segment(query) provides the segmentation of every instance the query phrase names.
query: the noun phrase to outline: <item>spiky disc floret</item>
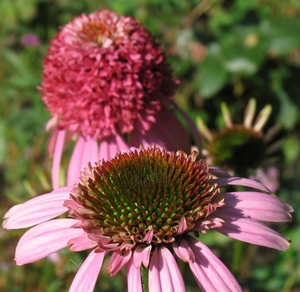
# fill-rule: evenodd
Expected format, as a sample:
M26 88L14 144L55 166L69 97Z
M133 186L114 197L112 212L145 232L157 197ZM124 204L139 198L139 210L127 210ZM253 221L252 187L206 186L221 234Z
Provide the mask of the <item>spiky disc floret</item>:
M209 173L209 167L205 161L196 161L197 152L195 152L188 156L183 152L171 153L155 147L145 150L136 150L125 153L120 153L110 161L103 161L95 167L87 169L82 175L80 182L72 191L72 198L79 205L69 212L71 216L82 220L83 229L97 242L97 236L110 238L116 244L126 243L133 246L137 243L148 242L154 244L173 242L176 236L192 230L197 220L204 218L221 205L222 198L218 196L220 191L216 184L212 183L212 177ZM149 241L149 232L151 236Z

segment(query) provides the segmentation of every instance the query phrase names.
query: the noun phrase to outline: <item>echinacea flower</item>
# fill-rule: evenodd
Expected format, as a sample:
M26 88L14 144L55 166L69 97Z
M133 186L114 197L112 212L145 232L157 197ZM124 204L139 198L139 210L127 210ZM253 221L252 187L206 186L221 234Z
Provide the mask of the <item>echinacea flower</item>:
M119 153L112 159L86 168L76 186L72 189L68 187L59 189L32 199L9 210L5 216L3 227L7 229L16 229L34 226L23 235L16 248L15 260L18 265L34 262L68 246L72 252L91 250L86 259L79 269L72 283L69 292L89 292L93 291L105 257L111 255L106 268L111 277L125 267L127 271L127 287L130 292L142 292L141 271L148 276L148 291L153 292L186 291L183 279L178 267L176 257L189 264L191 270L198 284L203 291L214 292L234 292L242 290L232 274L207 246L201 243L201 238L213 230L235 239L250 243L280 250L289 249L289 240L259 221L282 222L291 220L292 208L274 196L270 195L268 189L259 183L249 179L228 176L224 171L211 167L203 160L196 161L197 152L187 155L181 151L174 153L155 147L145 149L132 149L127 152ZM226 191L226 186L246 187L244 191ZM69 218L52 219L67 212Z
M53 159L52 179L54 188L59 186L59 172L62 154L65 143L74 136L77 140L68 169L67 185L71 185L77 181L80 172L88 162L111 158L119 151L134 147L158 145L169 150L179 150L190 151L190 139L188 133L171 110L177 108L173 98L177 83L168 64L160 46L155 41L153 36L135 19L125 16L119 16L115 13L108 10L100 10L88 15L82 14L63 27L52 41L47 55L44 61L44 65L42 85L39 89L43 100L53 117L48 124L48 129L54 129L49 145L49 151ZM181 112L196 134L196 128L188 117Z
M268 166L267 163L269 156L278 149L279 143L270 144L278 130L275 126L265 133L263 129L271 113L272 109L270 105L266 105L259 113L255 121L254 119L256 107L256 103L255 99L250 99L245 111L244 120L242 124L235 124L231 114L225 102L221 104L222 115L226 126L214 132L209 130L199 117L197 121L197 125L200 132L205 139L204 144L204 157L214 165L228 171L232 171L235 175L242 175L244 176L253 175L258 168ZM271 190L275 191L276 189Z

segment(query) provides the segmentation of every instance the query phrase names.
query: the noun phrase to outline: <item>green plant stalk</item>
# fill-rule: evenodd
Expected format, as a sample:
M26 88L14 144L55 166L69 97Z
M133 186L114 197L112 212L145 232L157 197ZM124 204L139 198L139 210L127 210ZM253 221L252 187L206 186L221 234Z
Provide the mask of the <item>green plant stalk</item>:
M149 292L148 279L148 269L146 268L142 265L141 268L141 274L142 290L144 292Z
M240 275L240 271L242 263L244 248L244 242L239 241L235 241L234 244L234 251L232 265L232 270L235 274L239 276Z

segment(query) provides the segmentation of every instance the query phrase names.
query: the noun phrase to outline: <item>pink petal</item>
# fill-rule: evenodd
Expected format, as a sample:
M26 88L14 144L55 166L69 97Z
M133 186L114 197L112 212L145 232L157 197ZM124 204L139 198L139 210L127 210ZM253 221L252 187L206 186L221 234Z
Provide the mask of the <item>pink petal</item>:
M53 253L66 247L70 239L80 236L84 231L81 229L76 229L70 228L79 220L71 219L55 219L38 225L32 228L25 233L21 238L17 245L16 250L15 258L17 265L21 265L33 262L43 258Z
M227 178L232 176L227 172L219 168L215 167L210 167L209 170L210 173L215 176L219 177L223 177Z
M255 180L259 181L264 185L270 189L273 193L275 193L279 187L279 172L278 168L274 167L270 167L266 169L264 169L260 168L256 169L255 173L251 178L255 179ZM276 143L277 144L272 144L274 145L278 144ZM283 142L279 143L282 144L282 143Z
M121 151L127 149L128 147L123 138L119 135L115 136L112 136L102 139L100 145L99 160L105 159L103 160L108 160L112 158L116 155L116 153Z
M182 241L177 241L172 244L173 249L177 256L181 259L186 262L192 261L193 263L195 260L195 256L192 250L188 244L185 240L180 240Z
M229 185L242 186L248 187L259 190L263 192L270 193L270 190L264 186L260 183L254 180L245 178L233 177L227 177L223 178L218 178L213 180L213 183L217 183L219 186L220 187L224 187Z
M66 131L64 130L60 130L57 132L55 132L51 135L55 135L55 145L53 154L52 169L51 174L52 172L52 183L53 189L55 189L59 188L59 181L60 173L61 159L65 141L66 135ZM54 136L52 136L50 141L52 140Z
M59 131L56 127L57 120L56 118L52 118L47 122L46 127L46 131L50 131L52 127L53 128L54 128L50 136L47 147L47 153L50 158L52 158L55 150L55 148L57 137Z
M153 238L153 229L151 228L152 229L148 230L144 237L143 242L149 244L150 244Z
M142 288L141 277L140 268L136 268L133 264L133 259L131 258L126 265L127 275L127 291L134 292L143 292Z
M4 218L7 219L3 223L3 227L7 229L17 229L29 227L51 219L64 213L69 210L63 205L65 200L69 198L71 188L62 188L53 192L36 197L22 204L17 205L13 207L5 214Z
M248 218L232 219L230 216L222 215L222 219L225 221L222 227L214 229L217 231L225 235L235 239L254 244L280 250L284 250L288 249L290 245L287 239L275 231L263 224L257 221Z
M149 292L182 292L186 291L183 279L179 269L175 260L168 248L161 246L157 246L152 256L149 269Z
M141 144L146 148L154 145L165 148L167 150L173 151L182 150L189 154L191 148L190 139L187 132L178 120L170 111L165 110L158 113L156 122L152 124L150 128L147 132L144 133L140 130L141 126L137 124L134 131L131 133L130 142L130 147L135 147L139 148Z
M69 292L93 292L94 290L95 285L103 263L103 260L106 254L105 252L100 253L96 253L92 251L85 260L76 274L74 279L69 290Z
M117 151L115 152L120 152L125 150L128 149L128 144L126 143L121 135L116 135L115 138L116 143L117 147Z
M84 149L82 155L81 164L81 168L80 166L81 171L85 169L87 166L89 162L93 165L100 160L98 155L99 149L98 142L95 140L91 139L87 139L86 141L85 139Z
M291 221L292 219L290 214L293 210L291 207L275 197L270 195L257 192L235 192L224 194L225 202L225 206L217 210L233 217L241 217L241 213L244 217L248 217L257 220L275 222L280 222Z
M121 250L123 251L117 251L113 252L106 269L111 276L113 276L117 274L122 268L124 266L124 264L125 266L132 256L132 251L130 250L124 251L126 250Z
M81 136L79 136L74 149L72 155L69 165L68 169L67 180L67 185L71 186L75 184L78 180L80 175L80 172L84 170L87 166L90 161L92 165L99 160L98 153L98 142L92 139L86 139Z
M195 261L190 261L189 264L193 274L198 284L201 288L203 292L234 292L242 292L241 288L234 277L224 264L214 255L208 247L192 237L188 236L186 240L190 247L193 251L195 255Z
M119 153L119 148L115 137L111 137L107 137L101 140L100 146L99 159L100 160L105 159L103 160L108 160L115 156L118 151ZM120 136L119 139L121 139ZM125 142L124 143L125 145Z
M99 160L105 159L103 160L109 160L111 156L110 153L110 143L105 139L103 139L100 144L99 156Z
M181 221L180 221L177 233L177 235L179 235L183 233L187 230L187 225L185 217L182 217Z
M84 147L85 142L83 137L79 136L77 140L69 163L67 177L67 185L72 186L78 180L81 169L81 161L83 153Z
M148 268L149 262L150 261L151 245L149 245L145 247L141 245L138 245L135 249L133 255L133 261L134 265L136 268L140 268L143 263L144 267Z
M68 243L69 246L70 244L70 249L72 252L76 252L84 250L90 249L96 246L96 243L89 238L86 233L85 233L80 236L76 238L71 239Z
M64 201L64 206L66 206L70 211L74 211L78 209L77 208L81 207L80 206L78 203L71 199L68 199Z

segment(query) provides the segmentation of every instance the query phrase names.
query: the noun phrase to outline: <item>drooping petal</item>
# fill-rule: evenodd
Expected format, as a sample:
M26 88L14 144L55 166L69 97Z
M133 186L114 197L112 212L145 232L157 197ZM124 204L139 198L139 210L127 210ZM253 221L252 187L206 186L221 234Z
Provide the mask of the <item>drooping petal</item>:
M76 252L89 249L95 247L96 247L96 243L89 238L86 233L85 233L80 236L76 238L71 239L68 243L69 246L70 244L70 250L74 252Z
M195 260L195 256L192 250L188 244L185 240L181 240L173 243L172 246L174 251L179 258L186 262L192 261L193 263Z
M139 148L141 144L146 148L154 145L165 148L166 150L173 151L182 150L189 154L191 148L190 139L186 132L184 128L175 116L171 112L167 111L162 111L157 114L156 121L157 122L153 123L148 131L143 133L141 129L144 128L137 123L135 129L131 134L130 141L130 147L135 147Z
M152 241L153 237L153 229L150 229L145 235L144 240L143 238L143 242L148 244Z
M126 251L125 250L121 251L117 251L113 252L113 253L106 268L106 269L111 276L113 276L117 274L122 268L123 266L127 264L127 263L130 259L132 255L132 251L130 250Z
M16 248L15 258L17 265L21 265L33 262L41 259L51 254L68 246L68 242L74 237L77 237L83 234L84 231L81 229L73 229L72 226L78 221L74 219L55 219L38 225L32 228L25 233L21 238Z
M222 169L215 167L210 167L209 170L210 174L211 174L217 177L223 177L227 178L232 176L226 171L225 171Z
M212 181L213 183L217 183L219 187L224 187L229 185L242 186L248 187L259 190L263 192L270 193L270 190L260 183L251 179L235 177L224 177L226 178L221 178L213 179Z
M99 156L100 160L104 159L105 160L109 160L111 155L110 154L111 147L112 147L115 145L111 145L107 140L108 139L103 139L100 144L99 152Z
M98 154L99 150L98 142L96 140L90 139L86 139L85 141L84 148L81 161L81 165L80 169L82 170L87 167L88 163L91 163L92 166L94 166L95 162L98 162L99 158Z
M149 271L149 292L182 292L186 291L184 282L181 274L175 259L169 250L165 247L161 246L157 246L153 254L150 262Z
M67 178L67 185L71 186L75 184L78 180L81 171L83 171L85 167L87 167L89 161L92 165L99 160L98 153L98 144L96 140L90 139L86 139L81 136L79 136L72 154L72 156L69 164Z
M59 131L52 134L52 138L53 140L55 136L55 144L53 152L52 171L51 170L52 176L52 183L53 189L55 189L59 188L59 187L60 167L62 154L64 146L66 135L66 130L59 130Z
M114 138L116 142L117 148L116 152L120 152L128 149L128 144L126 143L121 135L116 135Z
M140 268L142 264L147 268L148 268L150 257L151 249L151 245L144 247L140 245L138 245L135 249L133 255L133 261L134 265L136 268Z
M93 292L94 290L95 285L103 263L103 260L106 254L105 252L99 253L92 251L85 260L81 266L76 274L74 279L69 290L69 292Z
M49 139L47 147L47 153L50 158L52 158L54 153L57 137L59 131L56 127L57 123L57 116L54 116L48 121L45 128L46 128L46 131L48 131L52 130L52 132ZM52 129L53 127L53 131Z
M143 292L142 288L141 277L140 268L136 268L133 264L133 261L132 256L131 258L126 265L127 275L127 290L131 292Z
M273 222L280 222L291 221L292 218L290 214L293 210L290 206L275 197L270 195L257 192L233 192L224 194L225 202L225 206L218 209L215 215L219 217L219 213L222 214L227 214L234 218L248 217L257 220Z
M183 217L180 222L179 225L177 234L179 235L183 233L187 230L187 225L185 217Z
M255 220L246 218L236 219L232 219L231 216L222 215L222 219L225 221L222 227L216 228L215 230L225 235L235 239L254 244L280 250L284 250L288 249L290 245L288 240L284 237L275 231L263 224Z
M192 250L195 256L195 261L190 260L189 264L196 281L201 288L203 292L242 292L242 289L234 277L224 264L217 258L207 246L203 244L199 241L187 235L186 241Z
M215 213L214 211L214 215L206 217L204 220L198 220L195 224L193 228L193 230L198 232L202 234L206 234L207 232L207 230L218 228L222 226L224 222L224 220L220 218L216 217Z
M117 136L112 136L104 138L101 140L99 154L99 160L105 159L103 160L108 160L112 158L116 155L116 153L126 149L128 149L128 147L121 135L115 135Z
M64 213L68 210L63 204L65 200L69 198L71 188L62 188L53 192L42 195L34 198L24 203L17 205L13 207L5 214L4 218L6 219L3 223L3 227L7 229L17 229L29 227L46 221L51 219Z
M81 136L79 136L77 140L74 148L72 154L68 167L67 178L67 183L70 187L71 186L78 180L81 169L81 161L84 149L84 144L85 144L84 140L86 140Z

